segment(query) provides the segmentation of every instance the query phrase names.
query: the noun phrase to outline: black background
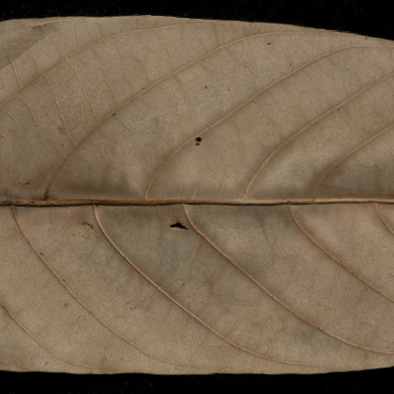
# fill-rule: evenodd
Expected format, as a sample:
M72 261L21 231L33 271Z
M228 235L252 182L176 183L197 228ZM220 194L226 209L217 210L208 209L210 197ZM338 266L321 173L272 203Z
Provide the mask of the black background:
M270 22L301 25L356 33L389 39L394 39L394 14L385 1L371 1L367 2L344 0L307 1L295 0L238 0L163 1L159 3L148 0L129 1L121 3L116 1L81 1L77 3L56 1L12 1L0 0L0 20L19 18L38 18L56 16L87 16L142 15L164 15L194 18L240 20L259 22ZM79 375L47 373L22 373L0 372L0 394L20 394L24 393L61 394L154 393L200 393L209 392L232 393L244 392L253 393L291 393L299 391L303 394L312 393L359 393L363 391L371 391L375 393L394 393L394 367L379 370L313 375L223 375L191 376L168 376L137 374L103 375Z

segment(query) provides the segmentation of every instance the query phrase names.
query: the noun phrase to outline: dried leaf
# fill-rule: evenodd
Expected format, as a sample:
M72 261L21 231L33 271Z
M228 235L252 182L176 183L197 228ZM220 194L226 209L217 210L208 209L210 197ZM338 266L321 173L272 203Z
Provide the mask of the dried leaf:
M0 23L0 221L0 368L6 370L38 370L86 373L142 372L159 373L310 373L383 367L394 365L394 181L394 79L394 43L380 39L283 25L193 20L159 17L121 17L117 18L70 18L11 21Z

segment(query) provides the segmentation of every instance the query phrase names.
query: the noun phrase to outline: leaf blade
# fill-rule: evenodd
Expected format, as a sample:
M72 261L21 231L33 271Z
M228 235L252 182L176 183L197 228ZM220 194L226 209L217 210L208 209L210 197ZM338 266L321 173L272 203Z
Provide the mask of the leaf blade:
M158 373L305 373L383 367L393 363L392 237L392 158L393 44L387 41L297 27L236 22L196 21L157 17L73 18L2 23L0 42L12 55L1 70L4 96L0 105L1 144L0 211L1 223L0 288L0 364L3 369L109 373L128 371ZM16 52L14 42L22 42Z

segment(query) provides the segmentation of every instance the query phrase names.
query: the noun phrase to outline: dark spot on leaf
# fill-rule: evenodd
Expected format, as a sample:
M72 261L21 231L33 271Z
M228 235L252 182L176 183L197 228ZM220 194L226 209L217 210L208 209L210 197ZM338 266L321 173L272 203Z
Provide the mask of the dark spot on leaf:
M206 85L203 86L205 87L203 88L208 89L208 86Z
M272 42L268 42L267 44L268 46L272 44Z
M200 137L198 137L194 140L196 141L196 146L199 146L202 140L202 138Z
M40 251L39 255L42 256L45 254L41 252Z
M93 226L90 224L86 222L78 222L79 225L87 226L88 227L92 230L93 230Z
M176 223L170 225L169 227L172 228L176 228L184 230L188 230L188 228L186 227L181 223L177 221Z

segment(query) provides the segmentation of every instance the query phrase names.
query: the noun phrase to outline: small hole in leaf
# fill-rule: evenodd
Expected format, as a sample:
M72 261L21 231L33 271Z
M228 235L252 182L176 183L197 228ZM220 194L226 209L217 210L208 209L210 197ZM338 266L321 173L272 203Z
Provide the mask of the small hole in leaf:
M196 141L196 146L199 146L202 140L202 138L200 137L198 137L194 140Z
M181 223L177 221L176 223L170 225L169 227L172 228L176 228L184 230L188 230L188 228L186 227Z

